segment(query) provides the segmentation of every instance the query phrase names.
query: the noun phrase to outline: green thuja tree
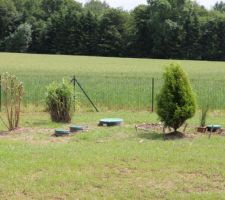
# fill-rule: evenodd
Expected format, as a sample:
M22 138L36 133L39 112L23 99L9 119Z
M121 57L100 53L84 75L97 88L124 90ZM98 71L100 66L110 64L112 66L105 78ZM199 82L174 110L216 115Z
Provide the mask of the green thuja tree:
M196 109L196 105L195 96L193 92L188 78L186 74L182 69L180 65L176 64L170 64L170 66L166 68L166 70L163 76L164 82L163 86L157 98L157 113L159 116L161 121L164 123L165 127L173 128L175 132L184 124L186 120L194 116Z

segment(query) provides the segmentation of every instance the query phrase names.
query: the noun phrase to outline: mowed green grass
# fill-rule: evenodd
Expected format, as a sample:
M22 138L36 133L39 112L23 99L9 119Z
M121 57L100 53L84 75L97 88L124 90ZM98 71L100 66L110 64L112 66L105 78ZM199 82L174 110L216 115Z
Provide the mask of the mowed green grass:
M0 74L7 71L17 75L25 83L26 96L24 100L24 105L32 104L37 105L43 105L44 101L45 88L51 81L60 81L63 77L70 80L74 74L97 106L100 110L104 110L108 109L113 110L150 110L152 99L152 78L155 77L155 96L162 85L161 77L165 67L172 62L180 63L189 76L194 89L197 95L199 105L209 102L213 109L225 109L225 62L189 61L158 60L150 59L111 58L98 57L78 56L46 55L16 54L0 53ZM77 90L79 103L83 107L90 109L89 105L80 90Z
M43 113L24 113L21 117L23 130L0 136L0 199L97 199L178 199L213 199L225 199L225 156L225 136L214 136L209 140L207 136L199 135L192 138L172 141L164 141L161 134L153 132L136 132L133 125L145 122L157 122L157 115L146 112L109 112L105 113L77 113L73 119L73 123L88 125L90 130L81 134L63 138L51 138L54 128L65 127L69 125L51 123L47 114ZM121 127L101 128L96 126L99 119L106 116L111 117L123 117L126 123ZM197 116L189 122L191 129L199 122ZM220 120L224 126L224 121L211 115L208 120L212 122ZM1 125L0 130L4 129Z

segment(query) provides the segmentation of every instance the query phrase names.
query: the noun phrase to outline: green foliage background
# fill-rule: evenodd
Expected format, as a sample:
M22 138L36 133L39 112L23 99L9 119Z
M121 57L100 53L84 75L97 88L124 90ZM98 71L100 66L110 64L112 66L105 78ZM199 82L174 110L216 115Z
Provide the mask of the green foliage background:
M132 57L163 58L195 59L200 60L225 60L225 20L224 3L217 3L211 10L207 10L194 1L186 0L148 0L146 5L141 5L130 11L126 11L112 8L107 4L97 0L92 0L83 5L73 0L0 0L0 50L14 52L46 53L55 54L86 55ZM19 35L21 39L16 39ZM24 31L24 34L18 34ZM22 41L22 48L17 48L21 46Z

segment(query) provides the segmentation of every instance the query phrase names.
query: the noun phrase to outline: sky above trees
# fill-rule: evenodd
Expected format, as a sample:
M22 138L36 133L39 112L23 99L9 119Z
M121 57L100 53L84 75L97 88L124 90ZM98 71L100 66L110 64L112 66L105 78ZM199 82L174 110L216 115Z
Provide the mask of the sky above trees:
M104 0L109 4L111 5L109 6L116 7L122 7L127 10L133 9L135 7L140 4L146 4L146 0ZM205 6L207 8L211 8L217 1L221 1L219 0L197 0L198 3ZM88 0L76 0L82 3L88 2ZM225 0L224 1L225 3Z

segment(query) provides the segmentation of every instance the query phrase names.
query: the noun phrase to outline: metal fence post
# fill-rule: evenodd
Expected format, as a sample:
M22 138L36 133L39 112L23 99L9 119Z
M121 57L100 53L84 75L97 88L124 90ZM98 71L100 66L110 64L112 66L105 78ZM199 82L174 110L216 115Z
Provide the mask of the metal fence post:
M96 112L100 112L99 111L98 109L90 98L81 85L76 78L74 79L77 85L81 90L89 101L94 108L95 108Z
M73 93L74 91L73 97L74 111L75 113L76 109L76 78L74 74L73 81Z
M154 93L155 81L155 80L156 79L152 78L152 100L151 111L154 112L154 95L155 97Z

